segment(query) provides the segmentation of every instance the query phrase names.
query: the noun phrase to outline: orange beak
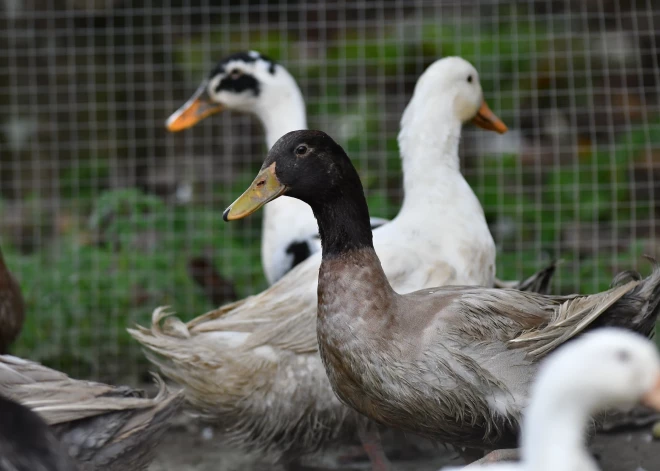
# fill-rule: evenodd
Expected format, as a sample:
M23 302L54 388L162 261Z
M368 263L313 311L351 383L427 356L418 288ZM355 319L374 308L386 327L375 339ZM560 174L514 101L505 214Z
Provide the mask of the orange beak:
M471 120L474 124L484 129L494 131L501 134L505 134L508 130L507 126L494 114L485 101L483 101L477 115Z
M660 375L656 380L654 387L643 396L641 402L644 405L655 410L660 411Z
M170 116L166 122L167 129L171 132L177 132L192 127L200 121L209 116L225 109L221 104L214 103L209 96L207 90L208 83L205 80L202 84L191 98L186 103Z

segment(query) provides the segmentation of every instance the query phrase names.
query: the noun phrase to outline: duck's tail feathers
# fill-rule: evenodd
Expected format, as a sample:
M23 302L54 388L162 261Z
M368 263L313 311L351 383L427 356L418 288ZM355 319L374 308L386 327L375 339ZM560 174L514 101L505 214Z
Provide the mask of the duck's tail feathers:
M165 358L174 357L172 358L185 357L195 354L187 348L191 339L191 334L187 324L183 322L170 311L168 306L156 308L152 315L151 325L147 328L137 324L134 328L127 328L128 333L145 348L145 353L149 360L160 367L163 366L157 359L161 356ZM169 377L167 373L164 374Z
M217 348L207 348L205 343L194 337L187 325L179 319L166 307L156 308L152 315L152 321L149 327L137 326L127 329L131 336L141 344L146 358L166 377L182 386L185 395L189 401L191 396L195 397L195 391L204 389L204 379L212 382L213 376L209 377L209 372L214 372L218 366L218 348L224 345L225 340L219 337L226 334L222 332L217 333L214 344ZM235 335L248 335L243 333ZM228 378L228 383L233 384Z
M608 326L621 327L630 329L648 337L654 337L656 323L660 310L660 265L654 257L644 256L653 264L652 273L643 280L639 274L630 275L634 272L624 272L625 276L620 274L613 280L621 285L625 280L630 280L622 286L633 284L636 286L619 300L613 308L608 311L606 315L595 320L593 327Z
M649 337L653 335L657 318L660 311L660 266L655 260L651 260L653 264L652 273L643 280L638 276L631 276L630 272L615 277L614 287L604 292L586 296L570 296L557 309L552 319L543 329L531 331L519 336L510 342L526 348L532 356L541 357L588 329L609 326L629 329Z

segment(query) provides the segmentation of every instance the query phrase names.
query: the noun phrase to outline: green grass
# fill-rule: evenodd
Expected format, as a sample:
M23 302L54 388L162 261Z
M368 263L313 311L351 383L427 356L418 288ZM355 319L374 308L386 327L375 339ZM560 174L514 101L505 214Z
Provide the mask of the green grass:
M154 307L167 305L187 319L214 308L187 274L186 264L189 257L213 250L216 265L222 274L235 282L242 297L263 289L266 284L261 271L258 230L260 219L257 215L249 221L226 225L221 217L221 211L199 208L166 206L159 198L130 189L106 192L98 198L89 219L64 237L30 255L19 255L11 246L3 245L7 262L20 281L28 304L28 318L15 352L78 375L100 378L110 378L137 373L147 367L138 347L124 329L137 323L148 324ZM252 180L246 176L237 182L237 186Z

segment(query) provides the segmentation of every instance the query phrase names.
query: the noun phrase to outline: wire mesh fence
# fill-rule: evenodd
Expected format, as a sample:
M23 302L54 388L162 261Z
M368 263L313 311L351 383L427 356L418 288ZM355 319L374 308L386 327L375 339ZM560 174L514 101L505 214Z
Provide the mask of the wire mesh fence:
M187 100L218 59L236 51L258 50L284 65L297 80L305 98L309 127L329 131L347 150L361 172L372 214L392 218L401 203L401 171L396 139L400 116L424 67L440 57L459 54L477 66L488 103L511 129L505 136L494 136L467 126L460 146L463 171L482 203L498 247L498 277L511 280L532 272L554 257L565 259L554 282L554 292L593 291L606 286L617 269L646 268L640 254L657 254L655 176L660 169L659 58L660 5L654 1L367 1L176 1L163 2L3 0L0 21L0 239L9 266L21 282L28 304L28 320L15 352L76 374L112 379L141 373L147 368L140 351L124 330L135 322L148 323L152 309L168 304L184 318L203 313L222 300L196 282L195 268L212 266L219 273L210 283L231 284L241 298L266 287L260 263L260 218L228 226L222 222L222 210L244 189L265 157L264 132L254 117L232 111L216 115L181 133L168 133L164 120Z

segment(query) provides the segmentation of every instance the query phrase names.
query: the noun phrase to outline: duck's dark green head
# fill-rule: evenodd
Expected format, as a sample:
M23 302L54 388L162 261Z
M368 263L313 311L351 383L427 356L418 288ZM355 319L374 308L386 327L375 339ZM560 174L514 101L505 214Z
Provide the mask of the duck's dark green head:
M332 200L333 195L345 193L346 188L363 193L358 175L344 151L330 136L321 131L303 130L290 132L279 139L271 149L259 173L251 185L223 214L223 218L227 221L243 218L254 212L270 201L284 194L301 200L313 206L317 203L323 203Z

